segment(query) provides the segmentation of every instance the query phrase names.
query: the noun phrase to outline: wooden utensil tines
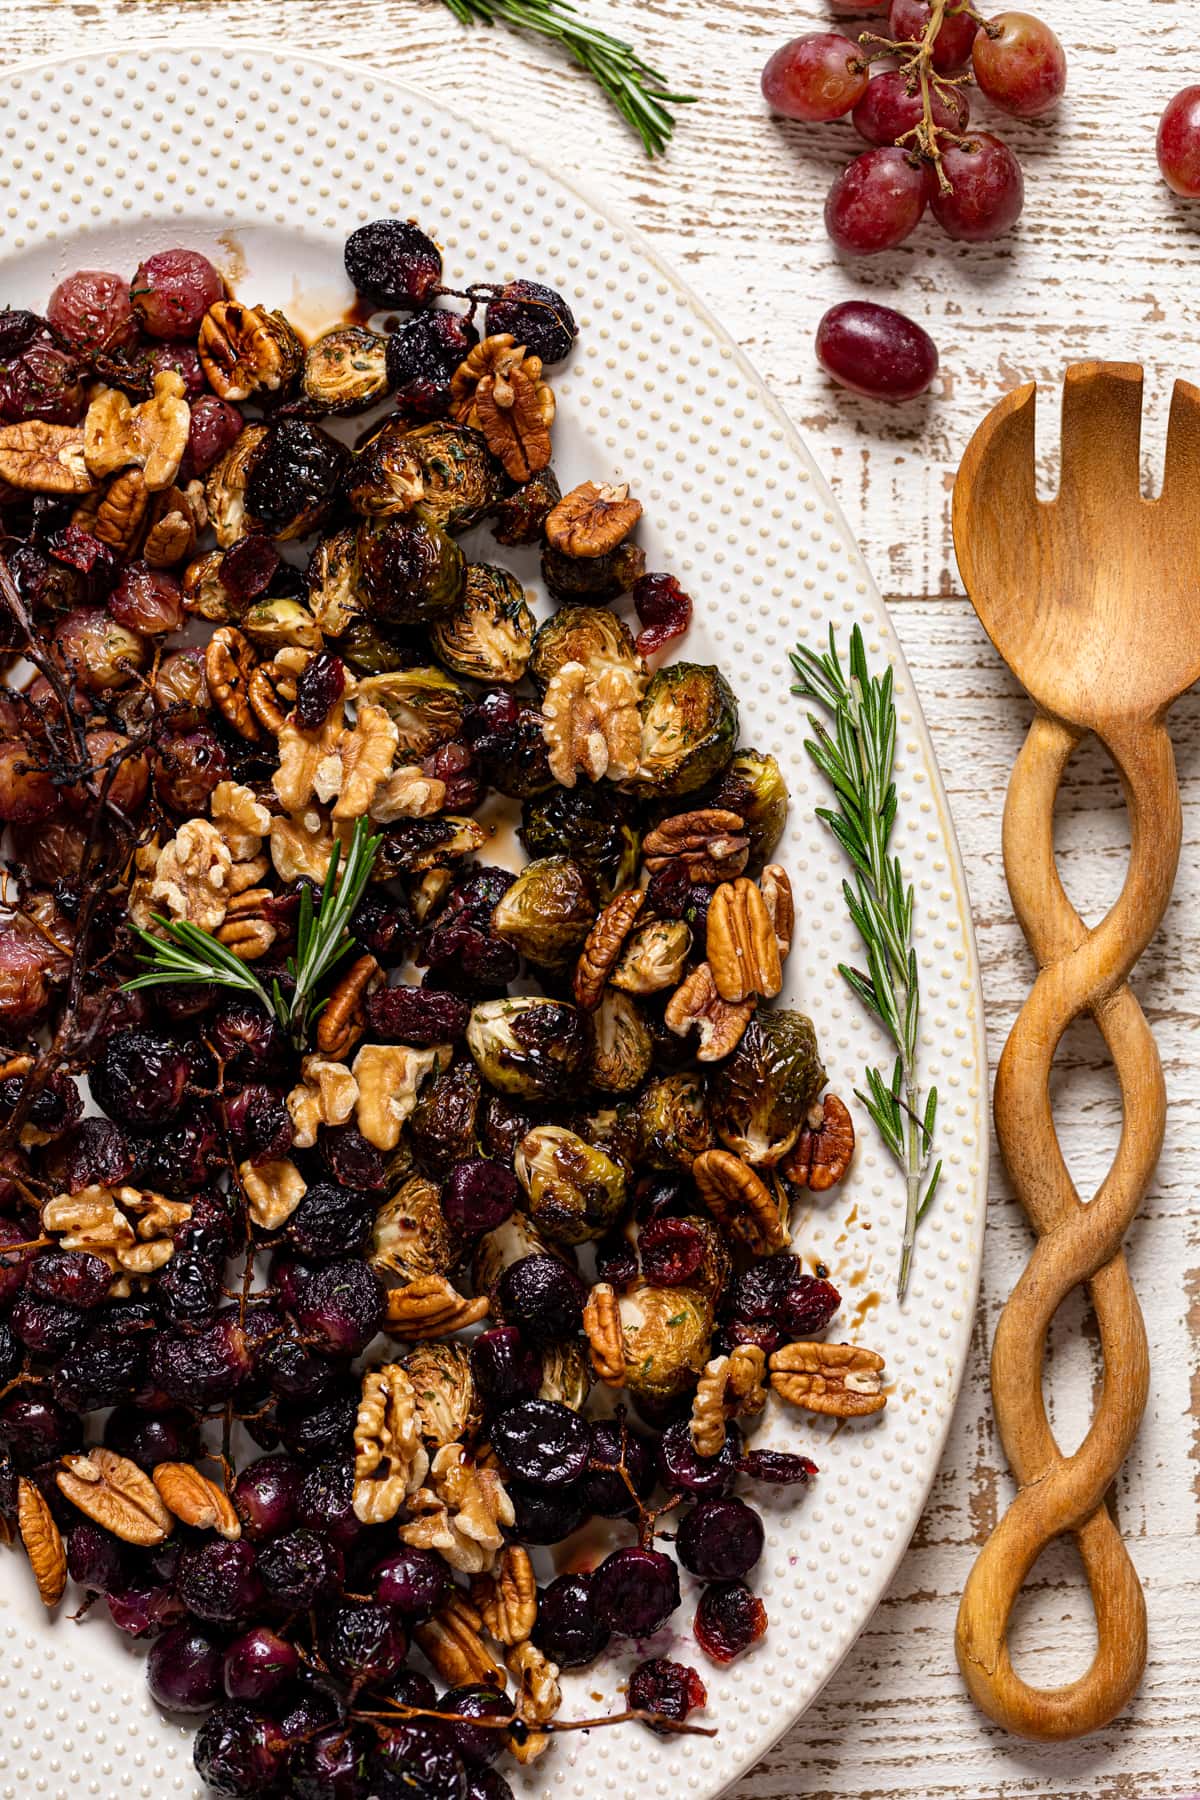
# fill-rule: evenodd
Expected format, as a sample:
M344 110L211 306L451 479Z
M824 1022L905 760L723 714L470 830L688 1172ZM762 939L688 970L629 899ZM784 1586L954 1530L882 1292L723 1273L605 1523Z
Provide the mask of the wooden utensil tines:
M1200 677L1200 389L1176 383L1160 498L1148 502L1140 489L1141 369L1132 365L1087 363L1068 369L1064 389L1060 486L1052 503L1036 497L1034 452L1035 388L1022 386L994 408L971 440L954 489L954 537L963 580L983 626L1038 708L1010 780L1003 829L1005 871L1015 911L1040 970L1001 1056L993 1100L1001 1153L1039 1241L996 1326L991 1371L996 1421L1019 1491L982 1551L962 1595L956 1638L959 1663L972 1697L988 1715L1014 1732L1040 1739L1076 1738L1105 1724L1124 1707L1139 1683L1146 1656L1146 1607L1139 1580L1105 1499L1139 1425L1148 1390L1148 1344L1121 1242L1149 1184L1163 1140L1166 1099L1157 1047L1126 979L1161 921L1175 876L1182 833L1173 750L1164 722L1169 705ZM1119 771L1131 823L1131 857L1122 893L1105 917L1090 929L1071 905L1055 866L1052 819L1056 793L1071 754L1089 731L1101 738ZM1011 1609L1030 1569L1048 1542L1069 1531L1075 1535L1094 1605L1099 1644L1090 1667L1075 1681L1048 1690L1031 1687L1012 1667L1007 1640ZM1051 1064L1065 1029L1084 1011L1094 1016L1118 1072L1124 1114L1120 1141L1108 1174L1087 1204L1072 1184L1056 1135L1049 1096ZM1102 1390L1089 1430L1076 1452L1064 1456L1049 1427L1042 1389L1044 1348L1051 1319L1069 1290L1086 1281L1105 1359Z

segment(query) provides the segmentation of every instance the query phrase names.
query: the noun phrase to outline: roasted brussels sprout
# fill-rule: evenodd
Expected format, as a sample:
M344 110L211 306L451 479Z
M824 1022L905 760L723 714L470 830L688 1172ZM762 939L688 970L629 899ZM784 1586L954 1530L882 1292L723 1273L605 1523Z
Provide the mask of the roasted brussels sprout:
M454 609L430 625L430 641L435 654L455 673L486 682L515 683L524 676L533 641L535 622L521 583L510 572L489 564L468 564L462 598Z
M358 535L351 525L320 541L309 558L305 578L309 610L327 637L339 637L353 621L361 606L358 582Z
M406 441L420 471L422 487L420 513L450 531L463 530L480 519L496 501L502 477L481 433L469 426L438 419L409 431Z
M593 1039L590 1074L593 1086L604 1092L623 1094L635 1090L649 1073L653 1058L653 1040L634 1000L628 995L610 987L605 990L598 1007L592 1015Z
M387 392L386 339L364 327L351 325L336 328L324 334L314 342L307 352L302 377L302 390L306 398L327 414L351 414L367 409Z
M752 1017L735 1052L718 1068L710 1084L710 1105L713 1124L721 1142L755 1167L774 1167L794 1145L826 1081L812 1021L804 1014L788 1009L764 1009Z
M464 1059L456 1063L423 1088L408 1122L408 1134L412 1149L421 1164L436 1176L445 1176L453 1166L475 1154L482 1092L480 1076L473 1063Z
M566 1100L576 1095L586 1083L589 1045L585 1020L573 1005L538 996L519 996L483 1002L473 1009L467 1030L467 1044L485 1080L499 1091L531 1099Z
M552 1242L573 1245L601 1237L619 1215L625 1202L625 1171L601 1150L562 1126L543 1125L535 1127L520 1144L514 1159L514 1171L528 1198L528 1210L539 1232Z
M567 1340L546 1345L542 1352L543 1375L538 1398L553 1401L579 1412L583 1407L594 1382L589 1356L583 1343L578 1340Z
M356 672L368 675L389 673L403 669L413 662L413 653L371 620L357 615L338 634L337 651Z
M269 653L288 646L314 650L322 648L322 633L312 614L298 600L280 597L261 601L248 609L240 619L241 628L258 648Z
M442 1341L420 1343L404 1360L404 1366L415 1391L419 1429L422 1439L431 1447L471 1440L482 1423L483 1411L471 1367L470 1351L466 1345Z
M636 1102L618 1102L587 1113L574 1115L573 1123L577 1133L589 1143L603 1150L607 1156L625 1169L627 1176L631 1176L638 1162L638 1114Z
M637 1112L639 1160L660 1171L689 1170L696 1156L713 1146L714 1137L703 1085L691 1072L680 1072L651 1080L639 1098Z
M252 424L246 426L232 445L210 469L205 479L205 502L217 544L225 550L248 533L250 527L246 514L246 487L251 463L269 430L265 425Z
M704 800L708 806L730 810L742 818L749 841L749 868L755 873L769 859L784 830L789 806L788 788L775 756L746 748L736 753L713 790Z
M547 466L516 487L497 502L492 511L492 529L497 542L505 546L527 545L540 540L546 519L561 497L561 490L553 470Z
M541 564L543 578L552 596L561 603L604 603L615 599L629 590L645 571L645 553L639 545L626 541L605 555L593 557L572 557L548 546L543 550Z
M358 700L384 707L399 731L396 762L418 760L459 734L468 703L467 694L448 674L435 667L401 669L369 676L361 681L357 690Z
M632 668L642 668L630 631L622 620L606 608L591 606L565 606L538 628L529 665L529 672L540 693L544 693L552 678L568 662L578 662L590 668L603 663L614 663Z
M612 787L580 786L570 790L556 786L548 792L525 799L518 835L532 858L564 853L581 865L591 876L602 904L620 888L631 884L636 874L640 840L637 803Z
M437 1185L421 1174L411 1174L376 1214L369 1260L377 1271L393 1274L407 1281L426 1274L446 1274L454 1267L462 1247L443 1215Z
M346 484L346 498L356 512L367 518L384 518L411 513L423 495L423 480L418 460L409 442L411 426L407 418L398 414L387 419L359 449Z
M592 883L584 870L568 856L553 856L529 862L496 905L491 918L492 931L512 945L535 966L562 970L574 961L597 912Z
M735 696L719 670L712 666L680 662L661 669L653 676L642 700L642 746L637 791L671 798L690 793L712 780L725 768L733 753L738 735L738 711Z
M417 517L399 517L361 523L356 536L364 607L370 616L385 623L408 625L423 623L454 609L461 597L465 581L466 562L459 547L438 525Z
M316 426L301 419L288 418L271 425L249 462L245 492L246 511L255 523L279 541L304 537L318 528L331 509L351 457L347 447Z
M502 1224L480 1238L473 1254L471 1268L472 1284L477 1292L492 1295L506 1268L530 1256L552 1254L573 1265L573 1254L551 1246L537 1229L528 1214L518 1211Z
M679 984L692 942L692 930L684 920L652 919L631 933L609 978L612 987L637 996L658 993Z
M383 829L371 876L372 882L381 883L401 875L419 874L454 862L478 850L486 840L485 830L472 818L449 814L439 814L424 818L405 820Z
M705 1292L689 1285L655 1287L639 1282L619 1297L618 1306L624 1340L627 1386L635 1396L654 1401L666 1401L685 1391L697 1379L709 1357L714 1321L712 1302Z

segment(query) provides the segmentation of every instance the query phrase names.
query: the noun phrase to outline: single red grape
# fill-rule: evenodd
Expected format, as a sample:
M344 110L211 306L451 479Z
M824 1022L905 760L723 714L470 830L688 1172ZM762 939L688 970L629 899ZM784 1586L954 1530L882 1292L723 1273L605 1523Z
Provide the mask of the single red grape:
M830 11L837 17L856 17L883 14L887 11L888 0L830 0Z
M1157 135L1157 158L1164 180L1175 193L1188 198L1200 197L1200 85L1185 88L1173 97L1162 114Z
M921 122L923 115L920 89L910 92L900 70L889 70L871 78L862 97L853 109L852 121L859 134L869 143L875 145L891 145ZM969 100L965 90L955 87L951 105L934 93L931 97L934 123L940 129L959 134L965 130L969 117Z
M145 330L158 338L187 338L195 335L208 308L224 295L224 283L209 259L191 249L174 248L154 253L139 266L130 288L130 301Z
M979 27L977 21L967 12L948 9L933 44L932 66L942 74L959 71L965 67L971 55L972 45ZM888 31L891 38L900 41L920 41L930 20L931 10L928 0L892 0L888 16Z
M925 169L900 148L883 146L866 152L853 159L835 180L826 199L825 220L827 230L836 247L852 255L874 254L895 247L913 231L925 208L927 190Z
M1028 118L1041 117L1052 109L1064 93L1066 82L1066 59L1062 45L1050 28L1032 15L1015 11L1003 13L987 21L975 38L972 50L973 69L980 89L1000 108L1016 117Z
M914 398L930 386L938 367L938 352L932 339L918 324L891 308L868 301L848 301L830 308L820 321L816 336L816 354L821 367L839 384L857 393L894 402Z
M868 71L854 42L838 32L817 32L798 37L782 45L767 62L760 80L764 97L774 111L786 117L811 122L828 122L845 115L856 105L868 85Z
M86 357L101 352L112 354L135 343L138 335L137 323L130 305L127 283L118 275L103 271L83 270L69 275L54 289L46 308L47 320L58 337L72 349Z
M1023 207L1024 187L1020 163L1007 145L990 133L978 133L964 146L951 146L943 153L942 164L952 187L948 193L935 186L930 203L932 212L952 239L972 242L987 241L1002 235L1015 223Z

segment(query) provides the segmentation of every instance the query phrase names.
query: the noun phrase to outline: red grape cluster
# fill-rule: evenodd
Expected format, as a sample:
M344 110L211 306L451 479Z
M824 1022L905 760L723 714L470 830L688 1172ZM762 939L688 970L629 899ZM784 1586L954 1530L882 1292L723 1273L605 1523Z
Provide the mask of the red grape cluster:
M868 31L855 42L836 31L812 33L791 40L773 54L762 73L762 91L774 112L813 123L849 117L871 148L853 158L835 179L824 208L827 231L839 249L854 256L892 249L912 232L928 206L951 239L984 242L1007 232L1021 212L1024 192L1021 166L1010 148L990 131L967 132L971 106L966 88L973 81L994 104L1012 116L1031 119L1049 112L1065 89L1066 61L1060 41L1042 21L1023 12L1006 12L984 21L969 0L854 0L832 0L836 12L887 12L887 37Z

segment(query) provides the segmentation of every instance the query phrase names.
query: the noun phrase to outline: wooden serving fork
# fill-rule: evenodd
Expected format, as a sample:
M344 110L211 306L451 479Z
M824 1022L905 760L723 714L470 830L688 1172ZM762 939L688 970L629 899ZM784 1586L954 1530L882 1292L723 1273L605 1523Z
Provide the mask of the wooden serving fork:
M1004 1048L994 1089L995 1119L1002 1155L1039 1241L998 1322L990 1368L997 1426L1019 1490L973 1567L959 1607L956 1641L961 1671L978 1706L1009 1730L1039 1739L1072 1739L1102 1726L1124 1707L1140 1681L1146 1654L1146 1611L1142 1587L1104 1498L1138 1429L1149 1386L1146 1332L1121 1243L1151 1179L1164 1135L1165 1091L1158 1051L1126 978L1161 921L1176 873L1182 816L1166 711L1200 676L1200 388L1175 384L1161 497L1148 502L1140 491L1141 368L1092 362L1068 368L1064 389L1060 488L1053 502L1039 502L1035 488L1033 384L1010 393L980 425L964 457L954 491L954 538L964 584L986 632L1038 708L1009 785L1003 827L1004 867L1016 915L1040 970ZM1054 863L1053 813L1057 789L1073 750L1090 731L1104 743L1119 771L1131 822L1131 859L1121 895L1105 917L1089 930L1068 899ZM1034 1689L1015 1673L1006 1644L1012 1606L1029 1571L1047 1542L1068 1531L1076 1538L1093 1599L1099 1644L1087 1673L1060 1688ZM1068 1024L1085 1011L1095 1017L1119 1075L1124 1121L1114 1161L1095 1195L1085 1205L1072 1183L1056 1136L1048 1090L1052 1060ZM1049 1426L1041 1387L1047 1327L1067 1292L1085 1281L1094 1307L1105 1362L1101 1396L1086 1437L1072 1456L1061 1453Z

